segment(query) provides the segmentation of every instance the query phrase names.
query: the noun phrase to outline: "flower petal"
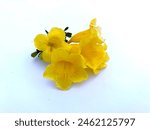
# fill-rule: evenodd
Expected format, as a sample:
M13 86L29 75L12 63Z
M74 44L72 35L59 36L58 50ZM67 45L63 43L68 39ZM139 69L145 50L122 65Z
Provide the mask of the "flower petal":
M48 36L48 38L49 44L54 46L55 47L60 47L61 43L65 40L65 34L64 30L60 29L62 28L55 28L57 27L53 28L49 31Z
M46 35L42 34L38 34L35 38L34 40L34 44L37 49L41 51L42 51L46 50L48 42L48 39Z
M79 66L85 68L85 61L83 57L81 55L77 54L70 54L70 55L68 59L69 62L77 66Z
M70 73L70 77L71 81L75 82L73 83L77 82L80 82L87 79L88 78L88 74L87 73L83 68L79 67L75 67L75 71L72 73Z
M106 67L107 67L106 63L101 63L103 64L100 64L97 68L93 69L94 74L98 74L100 71L101 70L105 68Z
M80 43L81 45L81 54L84 58L86 62L87 66L94 70L98 70L96 69L99 68L100 65L104 63L108 60L108 56L106 52L105 53L105 48L102 46L104 45L98 44L93 40L95 39L87 39L85 40Z
M54 64L49 64L46 68L44 73L43 74L43 75L45 78L54 80L56 75L55 74L55 70L56 68Z
M79 44L69 44L70 46L70 53L73 54L80 54L81 53L81 49Z
M90 30L89 29L84 31L83 31L76 34L72 36L72 37L68 42L68 43L75 42L80 42L80 40L81 40L88 37L90 34Z
M50 63L51 61L51 55L52 53L50 49L49 48L51 47L49 47L44 51L42 52L40 58L44 61Z
M64 77L64 75L61 75L57 76L56 80L55 78L57 87L58 88L62 90L68 90L70 87L72 83L72 81L68 78Z
M62 60L67 60L69 56L69 55L68 51L63 48L57 48L59 49L55 49L52 54L51 59L51 61L55 63L55 62L64 61Z
M64 90L65 90L69 89L72 83L72 81L70 79L70 72L74 71L73 70L73 69L72 65L65 62L57 62L59 63L50 64L46 69L43 75L45 77L49 79L51 79L55 81L58 88Z
M95 18L91 20L90 24L90 28L96 27L96 18Z

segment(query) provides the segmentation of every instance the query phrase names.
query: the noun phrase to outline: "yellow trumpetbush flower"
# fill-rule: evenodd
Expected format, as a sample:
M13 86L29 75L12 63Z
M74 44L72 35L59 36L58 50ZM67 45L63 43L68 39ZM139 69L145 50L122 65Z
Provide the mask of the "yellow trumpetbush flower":
M41 55L40 56L42 60L46 62L50 62L51 61L51 57L52 51L60 47L65 47L67 44L64 42L65 38L65 33L61 28L57 28L56 27L52 28L49 32L48 35L43 34L39 34L35 37L34 42L35 47L40 51L42 51Z
M96 74L102 69L106 67L106 62L109 58L109 57L106 51L107 47L107 46L102 37L101 36L101 32L99 27L97 26L96 25L96 19L92 19L89 26L89 29L78 33L73 36L69 41L69 43L74 42L78 42L80 47L81 48L80 53L83 57L86 63L87 67L88 67L93 70L94 73Z
M44 71L43 75L45 78L50 79L56 82L57 89L58 88L62 90L68 90L72 84L86 80L88 77L88 70L93 71L95 75L96 74L100 72L100 70L106 67L106 62L109 58L109 57L106 51L107 47L107 46L101 35L101 33L100 26L99 28L96 24L96 19L92 19L89 25L89 29L80 32L76 34L68 41L68 40L72 35L72 33L65 31L69 28L67 27L63 30L60 28L55 27L53 28L48 32L46 31L47 35L41 34L39 34L35 37L34 42L35 47L37 48L36 51L31 54L32 57L40 56L40 58L44 61L49 63L52 62L46 68L45 73Z
M89 29L88 29L84 31L82 31L74 35L68 42L68 43L75 42L79 42L83 39L93 36L96 36L94 37L98 39L96 40L100 43L104 42L103 41L102 37L101 36L100 27L98 26L96 26L96 19L92 19L89 26Z
M91 69L92 69L95 74L96 74L102 69L106 67L106 62L109 58L109 57L106 51L105 50L105 45L103 44L99 44L95 38L96 37L90 37L92 38L87 38L83 40L81 40L80 44L81 50L81 54L84 58L87 66Z
M71 51L69 51L64 48L59 48L55 50L54 50L51 57L51 62L53 62L49 65L47 67L43 75L45 77L49 79L51 79L55 81L58 88L62 90L68 90L70 87L72 83L80 82L87 79L88 77L87 73L84 69L85 64L81 56L75 52L71 53ZM72 50L74 50L73 48Z

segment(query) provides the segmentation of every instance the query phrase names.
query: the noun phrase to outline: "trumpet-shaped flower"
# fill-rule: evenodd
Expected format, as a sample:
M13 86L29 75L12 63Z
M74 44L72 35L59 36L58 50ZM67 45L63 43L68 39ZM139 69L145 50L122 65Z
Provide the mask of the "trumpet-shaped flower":
M42 60L46 62L50 62L51 61L51 57L52 51L60 47L66 46L64 41L65 39L65 33L62 29L58 28L54 27L56 28L52 28L49 32L48 35L40 34L37 35L34 40L35 47L40 51L42 51L41 55L40 56Z
M105 63L109 58L108 54L107 53L106 51L105 53L105 48L104 44L100 44L96 42L95 37L91 38L89 38L82 40L81 40L80 44L81 50L81 54L84 58L87 66L91 69L92 69L95 74L96 74L102 69L106 67L106 63Z
M51 62L53 62L49 65L47 67L43 75L47 78L55 81L58 88L62 90L68 90L70 87L72 83L80 82L87 79L88 76L86 71L84 69L84 61L81 56L77 53L75 52L71 53L71 51L69 51L63 48L59 48L55 50L54 50L51 57Z
M97 26L96 25L96 19L92 19L89 26L89 29L78 33L73 36L70 40L69 42L79 42L79 45L81 49L80 53L84 58L87 66L91 69L92 69L95 74L97 74L102 68L106 67L106 63L105 63L109 58L109 57L106 51L107 47L104 41L101 36L100 28Z

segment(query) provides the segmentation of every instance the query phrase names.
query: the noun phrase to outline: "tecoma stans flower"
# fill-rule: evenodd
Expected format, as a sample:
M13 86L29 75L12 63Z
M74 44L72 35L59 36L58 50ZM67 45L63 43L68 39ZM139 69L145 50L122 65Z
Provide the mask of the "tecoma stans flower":
M63 47L67 45L64 41L65 39L65 33L62 29L54 27L55 28L53 28L49 31L47 35L43 34L39 34L35 37L34 42L36 48L40 51L42 51L41 55L40 56L41 59L46 62L50 62L51 60L51 55L52 51L60 47Z
M104 44L101 44L97 43L97 40L95 40L95 37L90 37L92 38L87 38L83 40L81 40L80 44L79 44L81 48L81 54L84 58L87 66L91 69L92 69L95 74L96 74L102 69L106 67L106 62L109 58L108 54L107 53L106 51L105 53L105 48Z
M90 22L88 29L80 32L72 36L72 33L67 31L69 27L66 27L63 31L61 28L53 27L49 32L46 30L44 31L48 34L47 35L43 34L38 34L34 39L34 44L36 48L36 51L31 54L33 58L38 56L41 59L45 62L48 62L48 66L47 66L43 75L46 78L52 80L56 83L57 88L61 90L66 90L70 89L70 88L73 83L77 83L88 79L88 72L94 72L92 73L97 74L101 71L100 70L106 67L106 61L110 59L106 51L107 50L107 46L101 35L101 31L100 27L96 25L96 19L92 19Z
M68 90L70 87L72 83L80 82L87 79L88 77L87 73L84 69L84 65L85 66L82 58L81 55L80 55L75 52L76 53L72 53L67 50L63 48L59 48L55 50L54 50L51 57L51 61L52 63L48 65L43 75L47 78L55 81L58 88L62 90Z
M92 19L89 26L89 29L78 33L73 36L70 40L69 43L72 42L78 42L81 49L81 54L84 58L87 66L88 67L93 70L93 71L96 75L102 68L106 67L106 63L105 63L109 58L109 57L106 51L107 47L104 41L101 36L100 28L97 26L96 25L96 19Z

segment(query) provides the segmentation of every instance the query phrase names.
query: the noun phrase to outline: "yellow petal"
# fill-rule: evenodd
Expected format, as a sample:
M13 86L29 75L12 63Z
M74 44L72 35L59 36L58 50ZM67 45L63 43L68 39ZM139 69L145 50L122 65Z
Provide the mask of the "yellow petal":
M96 18L95 18L91 20L90 24L90 28L95 27L96 27Z
M70 46L70 53L71 53L74 54L72 53L76 54L80 54L81 53L81 49L79 44L69 44Z
M52 54L51 59L51 61L55 63L56 62L62 61L65 60L67 61L69 56L69 54L67 50L64 49L66 48L57 48L59 49L55 49Z
M54 27L56 28L52 28L48 34L48 38L49 44L55 46L55 47L59 47L61 43L65 40L65 34L64 30L60 29L62 28L58 28Z
M91 46L100 45L96 36L90 36L86 38L81 40L79 46L80 44L81 49L87 46ZM89 49L90 49L90 48L89 47ZM88 51L88 50L87 49L87 51Z
M48 42L48 39L46 35L42 34L38 34L35 38L34 40L34 44L37 49L41 51L42 51L46 50Z
M69 78L64 76L65 75L58 75L56 79L54 80L56 80L56 84L57 88L58 88L62 90L68 90L70 87L72 83L71 79L70 81Z
M64 48L57 48L59 49L55 49L52 54L51 59L52 62L55 63L60 61L64 61L69 62L76 65L77 66L85 67L85 62L83 58L80 54L72 53L70 52Z
M101 35L101 32L100 27L94 27L90 29L91 33L90 32L90 37L95 37L96 38L98 43L102 44L104 41Z
M55 68L57 71L57 67L56 69L55 64L49 64L46 68L44 73L43 74L43 75L45 78L54 80L56 75L55 74Z
M90 36L92 36L97 37L98 43L103 43L104 41L101 35L101 28L98 26L96 26L96 19L92 19L90 23L90 29L91 33Z
M70 55L68 59L69 62L77 66L79 66L85 68L85 61L83 57L81 55L77 54L70 54Z
M76 34L72 36L72 37L68 42L68 43L75 42L80 42L80 40L89 36L90 34L90 30L89 29L84 31L83 31Z
M105 61L108 61L110 58L107 52L105 54Z
M48 49L42 52L40 58L44 61L50 63L51 61L51 55L52 53L50 49L49 48L51 47L47 48Z
M98 74L100 71L101 70L105 68L106 67L107 67L106 63L102 63L102 64L97 67L98 68L93 69L94 74Z
M51 79L55 81L58 88L64 90L65 90L69 89L72 83L72 81L70 79L70 72L71 74L74 69L73 67L70 63L64 62L57 62L59 63L50 64L46 69L43 75L45 75L43 76L49 79Z
M64 41L63 43L62 41L62 46L61 47L68 51L69 51L71 47L70 44L69 44Z
M79 67L75 67L75 71L72 73L70 73L70 79L75 83L76 82L80 82L87 79L88 78L88 74L87 73L83 68Z
M87 39L83 41L79 44L83 45L81 47L81 53L84 58L86 62L87 66L94 70L98 70L96 69L99 68L100 65L104 63L108 60L108 56L106 52L105 51L104 47L100 44L95 43L94 39Z
M107 50L107 44L105 42L101 45L104 47L104 50Z

